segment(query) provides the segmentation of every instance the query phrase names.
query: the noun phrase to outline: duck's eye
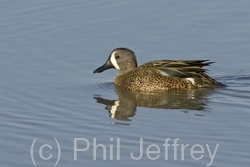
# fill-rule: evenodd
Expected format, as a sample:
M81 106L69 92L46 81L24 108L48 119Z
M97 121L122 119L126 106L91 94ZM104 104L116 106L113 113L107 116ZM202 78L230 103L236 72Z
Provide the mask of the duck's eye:
M116 59L120 58L120 56L116 55L118 56L115 56Z

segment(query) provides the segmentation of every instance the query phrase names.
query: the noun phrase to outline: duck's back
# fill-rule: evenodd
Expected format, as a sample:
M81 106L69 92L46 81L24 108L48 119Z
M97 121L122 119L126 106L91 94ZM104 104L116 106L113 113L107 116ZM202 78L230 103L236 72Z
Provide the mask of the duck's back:
M207 75L203 66L207 66L213 63L206 60L158 60L156 61L152 61L144 64L126 73L118 75L115 79L115 84L123 87L128 90L132 90L136 91L138 90L147 91L164 90L181 88L185 88L189 89L220 85L220 83L215 80Z

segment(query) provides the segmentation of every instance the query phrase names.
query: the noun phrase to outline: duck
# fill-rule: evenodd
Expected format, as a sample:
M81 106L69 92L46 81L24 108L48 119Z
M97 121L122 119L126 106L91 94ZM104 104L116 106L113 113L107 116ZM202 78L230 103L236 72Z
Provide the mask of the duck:
M139 66L137 65L137 61L135 53L131 50L127 48L123 47L119 47L114 49L110 54L106 62L101 66L93 71L93 73L100 73L104 71L112 68L118 70L118 73L114 80L114 84L126 90L133 91L160 91L172 89L194 89L201 88L222 86L222 84L206 74L207 69L202 67L208 66L214 62L207 60L155 60L147 62Z

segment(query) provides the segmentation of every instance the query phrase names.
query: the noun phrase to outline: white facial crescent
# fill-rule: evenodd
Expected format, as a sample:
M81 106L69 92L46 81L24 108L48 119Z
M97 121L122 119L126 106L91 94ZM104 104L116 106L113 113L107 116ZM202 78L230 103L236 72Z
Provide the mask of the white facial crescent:
M113 64L116 69L120 69L119 65L118 65L116 60L115 57L115 52L113 52L110 59L112 64Z

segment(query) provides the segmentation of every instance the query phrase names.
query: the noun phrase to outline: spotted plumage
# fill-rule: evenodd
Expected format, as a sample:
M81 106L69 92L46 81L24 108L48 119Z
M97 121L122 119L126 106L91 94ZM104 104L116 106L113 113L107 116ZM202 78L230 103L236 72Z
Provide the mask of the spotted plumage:
M136 91L154 91L183 88L186 89L201 88L206 87L219 86L223 84L221 84L206 74L206 70L202 67L207 66L213 63L207 60L157 60L148 62L138 67L136 59L134 52L126 48L116 48L111 52L107 61L104 65L96 69L93 73L99 73L105 70L112 68L119 70L118 74L115 79L114 82L116 86L120 86L127 90Z

